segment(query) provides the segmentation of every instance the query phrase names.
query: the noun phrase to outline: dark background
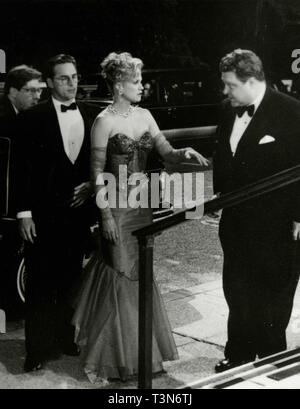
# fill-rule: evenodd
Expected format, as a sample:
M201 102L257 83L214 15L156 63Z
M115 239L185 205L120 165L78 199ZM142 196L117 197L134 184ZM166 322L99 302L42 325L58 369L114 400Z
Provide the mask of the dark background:
M276 76L291 77L292 50L300 47L300 0L67 0L19 0L1 1L0 48L5 50L7 59L7 69L17 64L24 63L31 64L40 69L46 58L61 52L73 54L79 61L81 73L93 73L99 71L99 62L111 51L128 51L144 60L146 68L197 67L201 61L207 63L216 70L219 59L226 53L237 47L254 49L262 57L267 71Z

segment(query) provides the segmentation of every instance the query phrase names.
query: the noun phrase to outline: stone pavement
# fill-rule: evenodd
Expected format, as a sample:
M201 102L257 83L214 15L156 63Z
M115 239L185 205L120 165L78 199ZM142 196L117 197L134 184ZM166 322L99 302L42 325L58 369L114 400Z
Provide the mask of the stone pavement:
M172 326L180 358L178 361L165 363L166 374L154 377L153 388L181 388L188 384L199 380L205 377L213 375L215 363L222 359L226 336L227 307L223 296L221 279L186 289L174 291L164 294L164 298ZM32 374L25 374L21 371L24 360L24 339L23 322L9 323L6 334L0 334L0 389L8 388L13 389L92 389L101 387L89 383L81 369L79 358L64 357L58 361L49 362L43 371ZM295 348L300 346L300 285L295 298L294 311L288 331L288 338L289 348ZM126 383L113 382L105 389L123 389L136 388L138 382L134 380Z
M221 279L212 282L193 287L187 290L173 292L166 295L167 307L171 321L173 324L173 331L176 337L180 356L180 360L178 364L180 368L180 379L185 383L194 382L203 378L214 374L213 367L218 360L223 358L223 352L226 341L226 330L228 309L223 295ZM295 298L293 313L287 333L288 343L288 349L294 349L300 346L300 283ZM177 365L173 363L170 366L169 374L173 372L173 368ZM185 325L180 325L178 320L182 321L185 317L186 322ZM177 320L179 325L175 324ZM193 376L194 380L190 381Z

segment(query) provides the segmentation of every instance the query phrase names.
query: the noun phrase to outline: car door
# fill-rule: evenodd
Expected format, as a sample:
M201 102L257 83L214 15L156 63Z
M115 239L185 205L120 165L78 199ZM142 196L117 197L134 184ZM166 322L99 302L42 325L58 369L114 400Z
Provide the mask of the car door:
M11 141L7 138L0 137L0 215L5 217L8 213L8 207L9 185L9 169L10 161Z
M8 319L19 317L22 313L23 307L22 302L24 299L24 293L25 271L23 257L23 243L19 236L18 232L16 219L9 215L9 203L11 155L11 141L7 138L0 137L0 272L0 308L6 312Z

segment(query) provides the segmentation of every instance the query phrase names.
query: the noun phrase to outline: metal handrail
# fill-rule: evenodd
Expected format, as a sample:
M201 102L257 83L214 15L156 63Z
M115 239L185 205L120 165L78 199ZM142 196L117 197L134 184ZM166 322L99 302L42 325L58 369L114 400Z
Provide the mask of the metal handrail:
M152 385L152 349L153 287L153 258L154 240L155 236L167 229L190 220L186 218L186 212L195 211L196 207L192 209L184 210L135 231L132 233L137 237L139 244L139 348L139 366L138 387L141 389L151 389ZM300 181L300 165L294 167L268 177L229 193L222 195L217 198L204 203L203 215L226 208L241 204L253 199L264 196L271 192L277 191L285 187Z
M189 138L195 140L216 136L217 125L211 125L210 126L192 127L188 128L174 129L163 130L163 132L167 139L172 142L172 141L176 141L176 139L180 139L181 141L182 137L184 137Z
M300 164L298 166L291 168L266 178L259 180L259 181L236 190L204 203L204 214L209 213L240 204L246 201L262 196L275 190L277 190L290 184L300 181ZM168 228L173 227L185 221L190 221L186 217L186 212L191 212L196 210L196 205L195 207L181 211L159 222L146 226L131 233L139 238L141 237L160 234L160 233Z

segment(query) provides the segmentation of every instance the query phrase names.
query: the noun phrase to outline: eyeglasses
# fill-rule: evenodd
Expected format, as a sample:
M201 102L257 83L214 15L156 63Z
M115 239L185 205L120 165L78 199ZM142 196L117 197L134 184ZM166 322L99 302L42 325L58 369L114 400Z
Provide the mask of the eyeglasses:
M22 87L21 89L32 95L37 94L41 94L43 90L43 88L32 88Z
M59 82L59 83L63 85L67 85L70 82L79 82L81 78L81 75L79 74L74 74L70 77L71 76L66 76L54 77L55 80Z

